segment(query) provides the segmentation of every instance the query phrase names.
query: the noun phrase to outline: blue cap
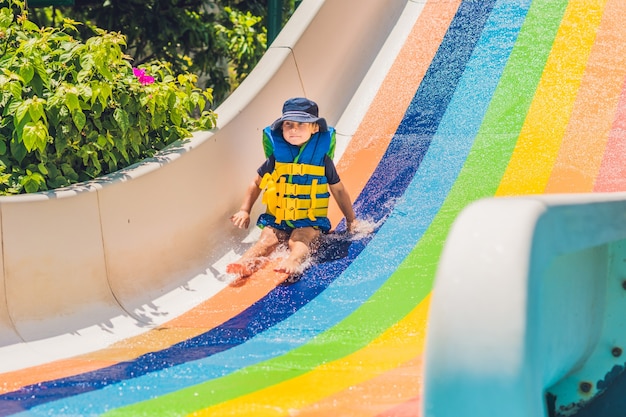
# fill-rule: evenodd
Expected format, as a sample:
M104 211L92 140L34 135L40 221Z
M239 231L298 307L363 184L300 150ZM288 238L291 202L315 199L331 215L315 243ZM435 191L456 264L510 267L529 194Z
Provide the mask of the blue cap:
M318 117L318 107L316 103L308 99L301 97L289 99L284 103L282 111L282 117L273 122L271 126L271 130L281 130L283 121L292 121L304 123L318 123L321 131L327 131L328 129L326 119Z

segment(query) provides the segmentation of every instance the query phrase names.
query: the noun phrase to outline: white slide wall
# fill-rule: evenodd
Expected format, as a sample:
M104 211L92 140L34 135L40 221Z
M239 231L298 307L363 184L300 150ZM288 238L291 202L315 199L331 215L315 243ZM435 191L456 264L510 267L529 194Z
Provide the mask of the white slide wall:
M402 14L423 7L423 2L400 0L305 0L252 73L218 110L218 127L210 132L198 132L190 139L161 153L157 157L99 180L51 192L0 198L2 249L0 279L0 372L75 354L104 346L119 338L151 328L187 310L221 289L225 284L220 278L220 264L246 236L234 228L227 219L239 205L245 189L262 159L261 130L280 115L282 104L289 97L306 96L318 102L322 115L337 128L339 137L351 135L364 104L361 98L373 94L362 87L379 55L395 49L390 35L402 22ZM56 343L46 343L52 337Z

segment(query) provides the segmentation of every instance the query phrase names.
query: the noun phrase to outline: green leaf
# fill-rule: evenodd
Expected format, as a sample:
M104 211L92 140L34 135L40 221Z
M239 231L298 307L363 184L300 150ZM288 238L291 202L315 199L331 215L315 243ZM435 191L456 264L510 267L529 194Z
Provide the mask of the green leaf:
M84 113L80 110L79 110L72 112L72 117L74 124L80 133L82 130L86 123L86 117Z
M150 114L154 114L155 112L155 108L156 104L155 100L151 99L150 98L147 102L147 107L148 111Z
M26 20L22 23L23 28L26 30L34 32L38 32L39 31L39 27L34 23L32 21Z
M92 68L93 66L94 58L92 53L86 52L80 56L80 67L81 67L83 71L89 72Z
M0 121L0 195L35 191L65 185L118 169L150 156L186 132L214 119L201 113L205 106L202 97L213 97L211 88L204 91L195 87L198 78L191 68L215 68L204 55L196 53L198 45L217 41L201 14L178 10L168 17L175 24L165 28L145 45L156 57L143 67L156 79L151 85L139 85L131 71L132 65L146 57L131 57L124 55L127 35L103 30L89 24L95 35L84 41L78 40L75 21L65 21L61 27L39 27L29 20L22 1L9 0L8 6L0 6ZM252 18L236 15L237 21L228 29L239 38L231 46L238 49L232 56L252 53L257 50L250 39L255 29ZM182 28L191 28L188 37L180 41L181 50L188 51L188 55L179 55L176 45L171 43ZM161 61L161 51L175 59L171 62ZM193 15L194 22L190 26L180 20ZM2 167L7 167L8 183L4 184ZM189 116L198 109L202 115L197 120ZM226 40L218 40L220 49L228 47ZM157 39L167 40L167 46L152 42ZM191 69L189 73L178 73L182 68ZM132 32L129 45L136 45ZM223 87L227 82L218 80L217 84ZM53 15L46 14L43 23Z
M167 101L167 105L169 109L170 110L176 107L177 102L177 98L175 93L174 92L170 92L168 95Z
M104 130L102 122L100 118L95 118L91 120L93 124L98 130L98 131L102 131ZM101 115L101 111L95 111L93 112L94 116L98 117Z
M45 152L45 148L47 143L48 134L48 130L44 124L40 122L32 123L34 122L28 122L24 127L22 138L22 140L27 151L30 152L35 149L38 149L41 153Z
M109 151L105 149L105 150L101 151L103 152L103 160L108 163L109 170L115 170L116 167L118 162L116 157L114 153Z
M99 99L101 103L103 108L107 106L107 101L111 98L112 94L112 89L110 85L105 83L101 83L98 90L98 99Z
M37 55L33 60L33 67L36 71L36 75L35 79L40 83L47 88L49 88L49 76L46 68L46 64L42 58Z
M32 79L35 73L35 70L33 66L30 62L23 62L21 66L20 65L19 73L20 75L23 79L25 84L28 84Z
M1 10L0 8L0 27L5 28L9 27L9 26L13 21L13 14L10 9L6 8L2 8Z
M123 135L124 133L125 135L129 128L129 119L128 114L126 111L121 108L116 108L114 112L113 116L118 125L122 131Z
M171 110L170 115L170 119L176 126L180 126L182 123L182 116L179 110L175 108Z
M71 113L78 110L80 111L80 106L79 99L76 93L69 91L67 91L65 95L65 105L67 106Z
M131 131L129 135L129 142L131 146L136 155L140 155L140 146L142 143L141 137L134 131Z
M102 169L100 161L98 157L98 153L94 152L91 156L91 158L93 169L91 172L94 178L99 175L102 171Z
M54 178L62 174L55 164L56 163L48 162L45 165L45 169L47 173L46 175L50 178ZM45 171L40 171L43 172Z
M78 181L79 176L69 163L65 163L61 165L61 170L63 173L65 177L69 179L69 181L74 182Z
M45 179L40 173L27 170L25 176L20 180L20 184L23 186L27 193L33 193L42 190L46 189L45 183Z
M88 166L89 159L91 155L93 152L89 143L81 147L78 154L82 158L82 162L84 166Z
M69 143L69 141L66 135L60 133L54 136L54 147L55 145L57 155L61 155L66 148L68 147Z
M58 130L59 126L60 119L59 116L59 110L61 110L57 107L49 107L46 114L48 118L48 125L50 130Z
M22 91L23 93L22 85L20 82L16 81L11 81L10 83L9 81L7 88L10 92L13 97L17 99L21 99L22 97Z
M38 164L37 167L39 171L40 172L44 175L48 175L49 172L46 166L47 165L42 162Z
M48 185L52 188L59 188L65 186L70 185L70 181L68 179L61 175L57 175L48 180Z
M26 149L23 143L19 142L16 140L12 139L10 142L10 146L11 154L15 159L17 162L21 164L27 153Z
M119 95L119 102L121 106L125 107L128 103L130 99L130 95L124 92L121 92Z
M41 118L46 119L44 108L45 100L39 99L36 96L32 99L27 101L28 105L28 113L30 117L33 122L39 121Z
M113 76L110 70L109 65L110 64L107 59L98 59L98 56L95 61L96 68L100 74L108 80L112 80Z
M158 111L153 114L152 122L152 126L155 130L156 129L160 127L164 124L166 116L166 114L167 113Z
M26 123L30 121L29 109L30 109L29 101L20 102L15 110L15 126L19 126ZM26 118L28 115L28 119Z
M45 95L44 90L47 86L45 85L44 81L39 74L34 74L34 76L31 81L30 84L32 87L35 94L40 95Z
M96 142L99 147L102 148L106 147L109 143L109 142L106 137L107 136L102 135L98 135Z

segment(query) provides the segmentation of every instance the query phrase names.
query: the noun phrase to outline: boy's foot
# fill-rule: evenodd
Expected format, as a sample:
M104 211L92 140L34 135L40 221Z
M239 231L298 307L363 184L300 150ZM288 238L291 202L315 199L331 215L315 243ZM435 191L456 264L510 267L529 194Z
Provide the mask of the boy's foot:
M267 258L254 258L248 260L235 262L227 265L226 270L227 273L235 275L239 277L246 277L251 275L255 272L260 269L268 262Z
M301 273L297 273L295 274L290 275L280 284L284 286L294 284L300 280L302 278L303 274Z
M291 259L287 258L280 263L274 270L278 272L283 272L291 276L291 275L298 274L302 272L302 263Z

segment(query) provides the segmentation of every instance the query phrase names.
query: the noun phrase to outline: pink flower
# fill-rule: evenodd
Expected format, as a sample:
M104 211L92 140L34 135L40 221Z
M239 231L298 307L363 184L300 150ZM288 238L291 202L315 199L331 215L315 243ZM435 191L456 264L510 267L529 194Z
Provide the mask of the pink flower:
M154 77L150 76L146 74L144 69L137 68L133 67L133 73L139 80L139 81L142 85L146 85L154 83L155 80Z

